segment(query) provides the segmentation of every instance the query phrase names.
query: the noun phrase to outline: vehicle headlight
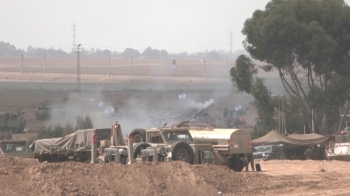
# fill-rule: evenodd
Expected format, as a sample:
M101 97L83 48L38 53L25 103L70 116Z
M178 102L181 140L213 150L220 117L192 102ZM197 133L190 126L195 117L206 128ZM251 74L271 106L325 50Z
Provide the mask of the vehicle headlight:
M165 154L165 148L161 148L160 150L160 154Z
M262 154L263 158L265 155L266 154Z
M168 152L167 155L167 157L171 158L172 156L172 152Z

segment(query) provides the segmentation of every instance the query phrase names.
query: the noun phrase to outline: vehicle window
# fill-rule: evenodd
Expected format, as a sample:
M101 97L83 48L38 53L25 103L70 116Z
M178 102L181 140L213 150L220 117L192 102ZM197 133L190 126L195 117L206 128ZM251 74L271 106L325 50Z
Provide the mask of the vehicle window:
M6 153L27 153L29 152L27 146L25 144L21 143L3 143L0 145L3 152Z
M150 139L151 143L164 143L162 137L160 136L154 136L150 137Z
M179 141L188 142L192 141L190 136L188 132L165 132L164 135L167 141L170 142L174 142Z
M209 160L213 159L213 155L211 151L202 151L202 156L203 160Z
M254 152L271 152L272 150L272 146L259 146L255 147L256 151Z

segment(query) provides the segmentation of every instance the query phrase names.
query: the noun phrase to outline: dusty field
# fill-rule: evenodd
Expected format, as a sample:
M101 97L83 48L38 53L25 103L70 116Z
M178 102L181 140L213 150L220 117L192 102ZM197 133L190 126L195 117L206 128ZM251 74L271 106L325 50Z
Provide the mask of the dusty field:
M176 60L176 69L172 69L172 59L136 59L114 58L108 59L108 57L104 58L90 58L82 57L80 60L80 73L83 74L106 75L114 75L118 76L123 75L169 77L186 77L227 78L229 77L229 71L231 67L235 66L235 59L223 60L206 60L204 64L203 61L197 59L193 60L188 59L184 61L180 59ZM33 73L52 73L73 74L77 73L77 58L66 58L46 57L46 61L43 57L25 57L23 60L23 68L22 65L22 59L18 57L0 57L0 72ZM258 74L265 78L276 78L276 72L267 73L262 71ZM255 62L258 66L263 63Z
M261 162L263 172L234 172L222 166L204 165L190 165L183 162L156 163L138 163L128 166L113 164L98 164L67 162L63 163L40 163L31 159L22 159L3 156L0 160L0 195L94 195L194 195L198 196L209 195L218 195L219 191L226 195L312 195L350 195L349 169L350 163L335 161L273 161Z
M220 166L202 165L190 165L180 162L157 164L136 164L129 166L125 166L110 164L94 164L69 162L63 163L39 163L34 160L25 160L7 157L0 157L0 195L130 195L218 195L218 190L227 195L348 195L348 167L350 163L333 161L326 162L316 161L270 161L261 163L263 172L246 172L236 173ZM109 77L105 75L87 74L81 74L81 92L74 92L76 87L74 74L60 73L22 73L6 71L2 69L0 73L0 111L11 111L18 108L23 108L27 122L27 128L36 128L43 126L62 124L73 119L60 119L53 121L43 121L35 120L34 113L37 106L41 103L57 103L74 98L80 98L85 101L93 97L102 99L112 103L126 113L150 111L156 108L167 108L171 110L188 101L194 101L202 103L211 98L215 99L215 105L209 110L209 115L222 115L224 107L233 108L238 102L247 108L253 97L245 94L238 93L226 77L219 78L144 76L120 76L114 75ZM140 125L132 121L121 121L123 132L127 133ZM107 123L97 119L93 123L104 127L109 127L111 123L119 119L109 119ZM183 102L178 102L177 95L183 91L187 91L187 99ZM274 78L269 81L277 94L280 87ZM82 108L76 113L84 113Z

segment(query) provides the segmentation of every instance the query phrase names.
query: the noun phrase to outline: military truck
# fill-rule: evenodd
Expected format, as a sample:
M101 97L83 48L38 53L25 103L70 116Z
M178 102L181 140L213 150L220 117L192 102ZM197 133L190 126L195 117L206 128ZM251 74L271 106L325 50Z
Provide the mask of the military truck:
M24 158L32 158L34 157L34 153L32 152L28 146L27 142L24 140L4 140L0 141L0 156L12 156Z
M13 112L6 112L0 113L0 140L9 139L13 138L12 137L11 134L16 133L23 133L26 124L26 120L23 117L24 112L23 112L20 110Z
M38 105L38 109L35 111L35 115L36 119L40 120L44 120L52 118L51 117L50 115L51 111L51 107L49 106L44 105L40 105L39 107Z
M155 159L160 162L181 160L193 164L210 163L214 163L215 161L212 151L212 144L196 144L187 129L170 127L158 127L145 130L146 136L145 142L134 143L134 158L143 161L147 160L152 161ZM102 141L101 146L103 152L98 159L101 162L109 162L111 161L126 164L127 158L127 146L123 143L119 142L117 146L104 146ZM114 134L118 136L122 134Z
M174 161L179 160L194 164L209 163L219 165L224 165L229 167L235 171L242 171L246 161L246 153L252 153L251 142L251 137L249 131L243 130L234 130L230 132L227 139L217 140L215 146L211 143L199 142L192 137L192 134L188 128L172 126L173 127L158 127L145 130L143 129L135 129L129 136L136 138L136 144L134 144L134 159L143 161L148 160L152 161L155 160L162 162L167 161ZM126 164L127 160L127 146L118 144L107 147L102 145L103 141L101 144L101 152L98 160L101 162L109 162L111 161ZM122 135L120 133L114 135ZM138 133L139 135L133 134L134 133Z
M220 128L213 128L210 124L202 123L181 123L175 126L179 128L188 130L194 143L198 145L201 144L212 145L212 152L214 156L217 160L218 164L228 166L236 171L241 171L246 163L247 161L247 153L253 153L252 146L251 135L249 131L244 129ZM137 143L143 142L147 142L147 134L148 130L142 129L135 129L130 133L133 138L133 141ZM228 146L230 143L235 145Z

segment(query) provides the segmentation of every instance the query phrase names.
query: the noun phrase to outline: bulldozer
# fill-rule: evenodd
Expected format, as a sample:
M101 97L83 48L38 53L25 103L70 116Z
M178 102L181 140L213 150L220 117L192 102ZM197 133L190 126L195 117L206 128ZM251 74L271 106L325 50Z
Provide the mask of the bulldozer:
M21 110L17 110L19 111L11 112L4 112L0 113L0 140L8 140L12 138L12 134L15 133L23 133L26 123L26 121L23 117L24 112Z

